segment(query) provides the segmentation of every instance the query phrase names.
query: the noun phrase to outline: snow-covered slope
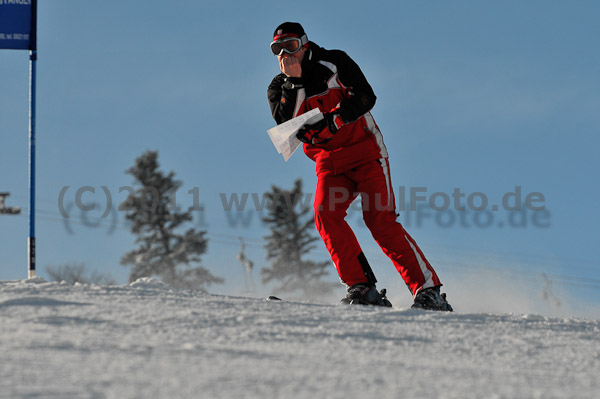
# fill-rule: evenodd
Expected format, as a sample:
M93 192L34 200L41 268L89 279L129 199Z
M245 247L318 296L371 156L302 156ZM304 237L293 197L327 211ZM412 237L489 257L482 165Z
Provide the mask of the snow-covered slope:
M34 279L0 283L0 398L232 398L309 398L313 399L356 398L600 398L600 321L527 315L439 313L400 309L352 307L219 296L170 289L156 280L144 279L127 286L71 286Z

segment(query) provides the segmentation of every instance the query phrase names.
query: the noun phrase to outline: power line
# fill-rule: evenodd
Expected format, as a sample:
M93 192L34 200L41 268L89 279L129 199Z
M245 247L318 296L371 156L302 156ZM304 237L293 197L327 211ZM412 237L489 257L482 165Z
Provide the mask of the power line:
M95 228L102 227L124 231L130 231L130 229L121 223L117 223L107 218L95 217L69 216L67 219L57 212L40 209L36 209L36 217L42 220L53 222L60 222L67 225L73 224L90 228ZM212 242L238 247L240 234L235 235L219 233L212 233L208 230L206 234ZM258 248L263 248L263 239L244 235L247 247ZM23 214L15 216L20 217L25 217ZM25 208L25 213L27 213L27 208Z
M436 268L455 270L467 270L485 273L525 276L541 279L547 278L550 282L587 289L600 290L600 279L584 277L558 273L551 273L540 271L532 271L520 269L495 266L487 264L475 264L468 262L437 260ZM64 224L72 224L92 228L102 227L124 231L128 231L130 229L117 221L116 225L114 219L95 217L72 216L65 218L59 212L40 209L36 209L36 216L43 220L53 222L60 222ZM523 262L521 257L534 258L539 262L541 257L531 254L520 253L519 255L513 254L490 254L479 249L441 249L437 251L450 252L460 252L463 258L484 256L501 260L514 262L517 258L521 264ZM206 235L211 243L231 247L239 247L239 234L212 233L207 230ZM243 236L248 248L264 249L264 241L262 237ZM372 249L364 250L366 254L375 258L380 257L387 259L381 252ZM12 217L25 218L28 209L24 208L24 213ZM561 264L559 260L554 259L554 263ZM597 262L588 262L592 265ZM578 263L580 267L582 262Z

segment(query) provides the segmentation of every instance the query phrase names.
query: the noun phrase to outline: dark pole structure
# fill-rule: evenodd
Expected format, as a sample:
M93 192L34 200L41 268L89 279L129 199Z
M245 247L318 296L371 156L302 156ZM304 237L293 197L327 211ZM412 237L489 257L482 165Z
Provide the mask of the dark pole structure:
M37 51L37 0L32 0L31 9L31 29L29 45L30 55L29 107L29 203L29 216L28 255L28 278L32 278L36 276L36 252L35 229L35 199L36 169L36 73Z

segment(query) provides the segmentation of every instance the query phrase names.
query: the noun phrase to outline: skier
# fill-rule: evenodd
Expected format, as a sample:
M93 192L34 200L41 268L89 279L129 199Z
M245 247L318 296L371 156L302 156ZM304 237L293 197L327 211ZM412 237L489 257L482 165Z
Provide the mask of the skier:
M388 156L381 134L370 112L375 103L376 96L359 67L345 52L338 50L327 50L308 40L306 33L299 23L285 22L275 29L270 47L279 62L281 73L275 76L268 88L268 98L273 116L278 125L317 107L325 118L316 123L303 126L296 135L304 143L303 148L307 156L316 162L317 183L314 204L316 226L329 252L341 279L347 286L347 294L341 303L392 306L385 297L385 291L378 292L375 286L377 280L352 230L345 220L346 211L357 195L361 194L363 217L374 238L402 276L414 298L413 307L434 310L453 310L440 291L441 283L436 273L414 240L396 220L395 202L391 184Z

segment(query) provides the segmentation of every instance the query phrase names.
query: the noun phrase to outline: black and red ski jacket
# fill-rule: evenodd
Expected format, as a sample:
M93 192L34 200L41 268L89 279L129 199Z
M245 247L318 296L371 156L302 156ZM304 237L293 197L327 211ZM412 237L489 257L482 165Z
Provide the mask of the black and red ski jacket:
M341 116L343 124L329 142L320 145L304 144L304 151L308 157L315 161L317 173L324 172L339 174L372 160L388 157L381 133L370 112L376 102L376 96L359 67L345 52L338 50L327 50L309 41L309 47L302 62L302 76L298 78L288 77L282 73L274 77L268 89L268 98L273 116L278 125L315 108L319 108L323 112L336 112Z

